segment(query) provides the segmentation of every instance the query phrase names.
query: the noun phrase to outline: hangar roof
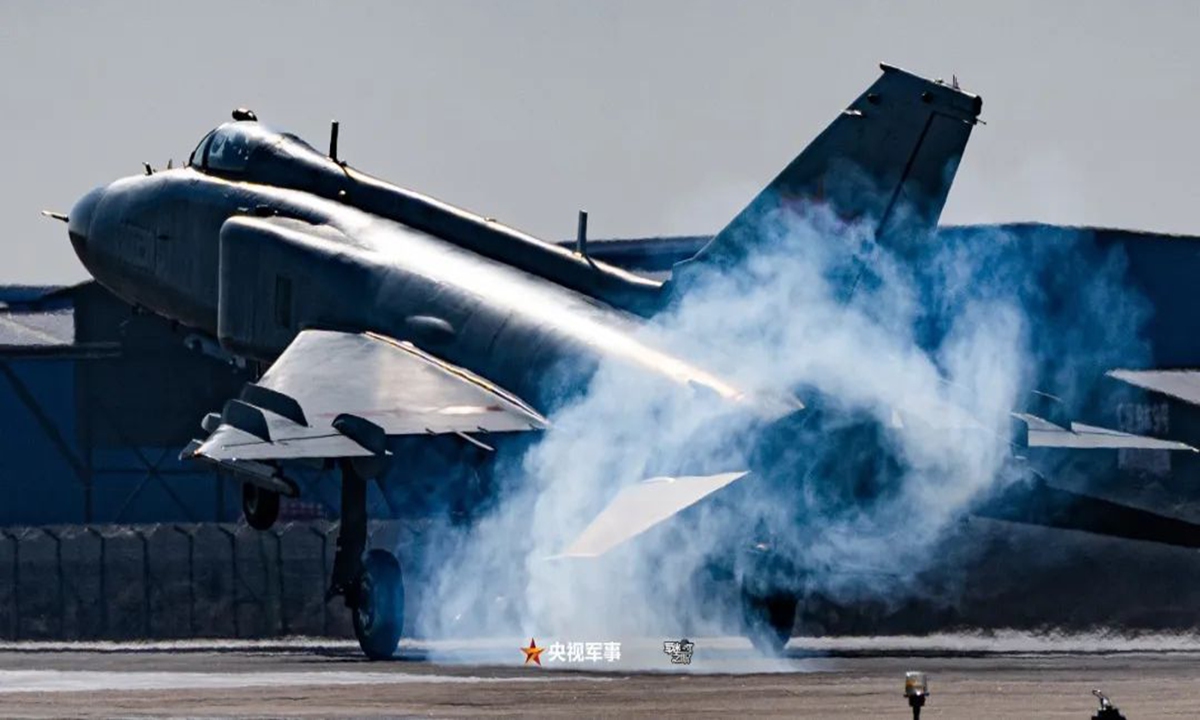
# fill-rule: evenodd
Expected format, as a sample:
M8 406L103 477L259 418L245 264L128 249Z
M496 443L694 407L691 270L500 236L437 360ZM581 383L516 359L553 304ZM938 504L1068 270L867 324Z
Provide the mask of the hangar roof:
M0 286L0 353L7 354L8 350L18 348L68 346L73 345L75 337L74 306L72 295L63 291L71 289L58 286Z

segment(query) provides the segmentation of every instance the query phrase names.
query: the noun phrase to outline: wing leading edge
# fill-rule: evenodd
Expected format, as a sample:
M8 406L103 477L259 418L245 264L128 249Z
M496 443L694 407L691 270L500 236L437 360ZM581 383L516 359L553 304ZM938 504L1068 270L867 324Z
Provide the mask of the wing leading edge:
M184 453L195 458L221 462L357 457L384 455L387 436L513 432L544 429L548 420L517 397L481 377L419 349L415 345L374 333L351 333L323 330L303 330L256 384L247 385L240 398L227 402L220 416L205 423L211 434L203 441L195 441Z
M1200 405L1200 370L1139 370L1118 369L1107 372L1108 376L1137 387L1181 400L1191 404Z
M724 487L747 475L748 471L737 471L705 476L656 477L622 489L563 552L560 557L597 557L641 534Z

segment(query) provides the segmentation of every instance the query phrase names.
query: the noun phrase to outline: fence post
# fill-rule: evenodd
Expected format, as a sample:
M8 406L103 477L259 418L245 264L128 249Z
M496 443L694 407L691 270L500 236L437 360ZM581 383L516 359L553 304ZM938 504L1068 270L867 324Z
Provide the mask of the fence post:
M107 589L107 552L106 545L107 537L100 531L92 526L84 526L83 531L93 535L99 540L99 587L101 622L101 637L105 638L109 637L109 599Z
M237 600L239 575L238 570L236 548L236 530L231 530L226 527L218 525L217 529L229 537L230 541L230 550L231 586L230 599L232 610L234 637L239 639L241 636L240 629L239 608Z
M55 563L57 579L57 594L58 630L58 639L67 640L65 618L66 614L65 581L62 558L62 537L59 532L46 528L41 528L42 532L55 543Z
M286 612L284 570L284 562L282 550L282 533L291 527L291 522L281 530L277 528L270 531L275 540L276 548L278 595L278 610L281 636L290 635Z
M187 530L178 525L172 525L173 530L184 536L187 540L188 546L188 590L189 596L188 621L189 636L194 638L197 634L195 624L195 588L194 565L195 534L193 530Z
M148 539L145 530L136 527L132 532L140 540L142 547L142 574L143 596L143 638L151 639L151 610L150 569Z
M323 585L328 581L329 577L327 556L328 544L328 540L330 533L330 529L327 525L323 530L312 524L308 529L318 536L321 541L320 563L321 567L321 577L320 581ZM329 637L329 618L328 599L327 594L323 592L321 596L325 599L322 603L322 633L324 637Z
M13 609L11 621L11 640L19 640L20 622L20 599L19 595L20 579L20 571L19 567L20 557L20 544L23 534L0 529L0 534L12 541L13 549L13 557L11 573L12 581L12 599Z

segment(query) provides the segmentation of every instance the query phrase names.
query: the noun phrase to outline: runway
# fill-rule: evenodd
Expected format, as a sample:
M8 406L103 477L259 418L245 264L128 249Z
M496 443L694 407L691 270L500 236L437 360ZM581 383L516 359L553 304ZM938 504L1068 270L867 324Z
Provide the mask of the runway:
M923 670L930 676L931 696L922 718L1090 718L1097 705L1090 690L1103 688L1128 718L1196 717L1200 708L1200 646L1194 638L1154 636L1118 640L1099 636L1050 638L1019 634L791 641L784 659L759 659L744 640L733 638L698 638L692 666L671 665L658 640L622 641L622 658L617 662L523 664L526 640L406 643L396 661L375 664L361 658L352 642L299 639L277 642L192 641L175 643L19 643L0 646L0 717L310 717L617 716L626 717L763 715L822 718L911 718L901 694L905 670Z

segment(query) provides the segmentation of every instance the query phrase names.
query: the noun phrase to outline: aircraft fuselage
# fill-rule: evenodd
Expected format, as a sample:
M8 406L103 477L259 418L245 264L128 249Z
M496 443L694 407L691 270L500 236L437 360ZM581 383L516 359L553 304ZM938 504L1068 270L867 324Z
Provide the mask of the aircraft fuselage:
M71 234L78 256L97 280L126 301L217 337L230 352L266 361L278 355L302 328L324 328L371 331L412 342L488 378L543 408L576 387L605 357L618 360L678 384L701 384L730 399L740 395L734 387L637 337L641 318L575 290L404 224L314 193L228 179L185 168L122 179L83 198L72 213Z

